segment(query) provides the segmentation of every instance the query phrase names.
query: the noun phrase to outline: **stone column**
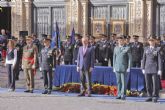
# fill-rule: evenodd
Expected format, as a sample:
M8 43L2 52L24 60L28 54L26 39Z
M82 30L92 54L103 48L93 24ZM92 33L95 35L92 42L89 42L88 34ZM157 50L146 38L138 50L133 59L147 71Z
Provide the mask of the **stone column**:
M12 28L12 35L17 36L15 37L19 37L19 31L28 31L29 35L31 34L31 29L32 29L31 25L32 21L32 14L31 10L32 6L31 0L12 0L11 7L12 5L11 10L11 18L12 24L11 22Z
M25 0L24 5L25 5L24 9L26 9L24 11L25 13L23 21L24 25L24 26L23 30L28 31L29 35L31 35L32 29L32 5L31 0Z
M23 24L22 20L23 22L23 14L22 16L23 10L23 4L22 0L14 0L12 1L11 12L11 23L12 27L11 25L12 35L16 36L14 37L19 37L19 31L21 31L23 27L22 24Z
M156 30L155 31L155 27L154 29L156 21L155 16L155 12L156 8L154 4L155 4L155 0L130 0L129 5L129 34L132 35L138 35L140 36L140 40L142 41L146 40L147 36L148 38L149 36L154 34Z

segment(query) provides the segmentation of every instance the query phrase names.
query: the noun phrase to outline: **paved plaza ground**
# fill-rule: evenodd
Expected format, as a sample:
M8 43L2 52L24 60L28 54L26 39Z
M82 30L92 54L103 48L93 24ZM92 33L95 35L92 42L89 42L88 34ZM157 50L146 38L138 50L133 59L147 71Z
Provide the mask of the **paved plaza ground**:
M54 92L50 95L42 95L43 84L43 80L40 79L41 73L40 75L39 71L35 77L35 90L33 94L23 92L25 89L25 81L23 73L21 72L20 76L20 80L16 82L16 88L17 88L15 92L7 92L7 76L6 71L4 67L0 66L0 110L164 110L165 106L165 99L161 98L158 103L148 103L143 101L147 98L127 97L127 101L116 100L115 97L106 96L102 95L91 95L94 96L89 98L87 97L77 97L77 94L68 93Z

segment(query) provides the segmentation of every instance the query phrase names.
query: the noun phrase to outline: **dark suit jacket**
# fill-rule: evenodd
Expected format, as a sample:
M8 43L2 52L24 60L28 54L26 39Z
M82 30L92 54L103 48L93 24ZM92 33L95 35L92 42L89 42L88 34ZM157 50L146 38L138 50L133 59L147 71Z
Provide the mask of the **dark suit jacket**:
M83 54L83 47L82 45L79 49L77 60L77 67L79 67L81 71L83 68L85 71L89 71L90 67L93 68L94 68L94 64L95 56L94 48L89 46L88 47L85 54Z
M157 74L159 70L162 71L162 61L160 53L160 47L154 47L154 48L152 51L149 46L145 48L142 61L142 69L144 69L146 74Z

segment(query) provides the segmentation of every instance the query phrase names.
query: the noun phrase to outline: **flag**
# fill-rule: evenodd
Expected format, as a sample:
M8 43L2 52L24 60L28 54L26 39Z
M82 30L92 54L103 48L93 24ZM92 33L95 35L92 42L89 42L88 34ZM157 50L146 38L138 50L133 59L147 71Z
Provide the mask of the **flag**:
M58 49L59 47L59 43L60 45L59 39L59 35L60 37L59 33L59 29L57 21L56 23L56 45Z
M57 35L55 30L52 34L52 35L51 48L54 48L56 45L56 35Z
M72 46L75 42L75 32L74 27L73 27L70 39L70 43Z
M56 21L56 31L53 32L52 37L51 48L54 48L56 45L57 48L61 48L60 41L61 43L60 38L60 36L58 24Z

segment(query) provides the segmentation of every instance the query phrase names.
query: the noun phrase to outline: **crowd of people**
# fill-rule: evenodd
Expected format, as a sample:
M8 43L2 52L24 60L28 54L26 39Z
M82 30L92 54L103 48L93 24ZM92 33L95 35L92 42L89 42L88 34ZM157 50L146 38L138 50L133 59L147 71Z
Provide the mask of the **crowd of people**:
M63 65L61 64L70 65L77 65L77 71L80 72L81 88L81 92L78 96L84 96L87 91L89 98L91 95L91 72L95 66L111 66L116 74L117 80L118 91L118 95L117 99L121 99L125 100L126 91L126 87L125 80L127 72L130 72L130 68L134 67L137 68L142 68L142 72L145 74L146 90L149 97L147 101L152 101L156 102L158 97L158 93L160 88L160 80L159 76L165 80L165 68L163 68L165 65L165 35L161 37L151 36L143 43L139 41L139 35L133 35L132 37L128 35L118 35L114 33L109 36L100 33L99 37L96 37L88 35L82 36L79 34L74 34L74 42L71 43L71 36L67 36L65 41L59 41L60 47L56 45L54 46L51 45L53 39L52 39L51 35L43 35L41 42L35 34L26 37L22 36L17 37L11 36L11 34L2 28L0 38L0 58L1 62L5 64L6 68L7 68L8 78L9 91L15 91L15 80L19 80L19 73L22 69L24 71L26 78L26 82L27 88L25 92L33 93L34 87L34 76L36 73L37 68L42 72L42 76L44 80L44 85L45 89L42 94L51 94L52 88L52 71L54 71L57 65ZM85 78L87 81L87 88L85 82Z

